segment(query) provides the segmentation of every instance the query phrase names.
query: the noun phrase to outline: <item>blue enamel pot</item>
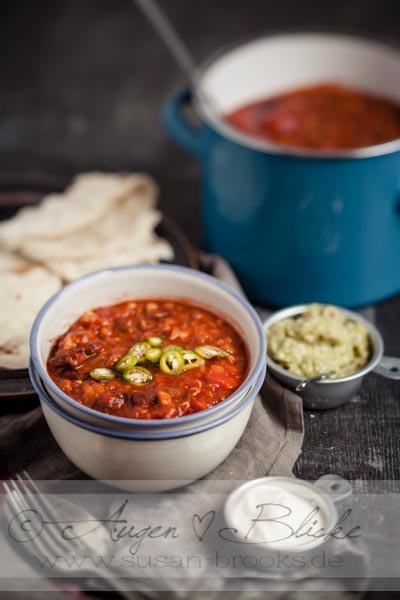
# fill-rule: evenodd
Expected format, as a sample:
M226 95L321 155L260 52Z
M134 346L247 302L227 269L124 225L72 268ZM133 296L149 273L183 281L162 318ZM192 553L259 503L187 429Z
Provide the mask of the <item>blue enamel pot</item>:
M250 297L261 302L284 305L318 301L354 307L375 302L400 291L400 140L352 150L331 151L290 148L254 139L236 130L224 121L223 115L248 102L295 88L322 82L336 82L400 101L400 54L396 48L376 41L331 34L302 33L270 36L251 41L219 54L207 63L196 75L196 92L188 87L175 92L167 99L163 108L163 121L171 137L201 161L202 169L203 216L206 250L222 255L231 263ZM187 117L189 104L202 122L198 127Z

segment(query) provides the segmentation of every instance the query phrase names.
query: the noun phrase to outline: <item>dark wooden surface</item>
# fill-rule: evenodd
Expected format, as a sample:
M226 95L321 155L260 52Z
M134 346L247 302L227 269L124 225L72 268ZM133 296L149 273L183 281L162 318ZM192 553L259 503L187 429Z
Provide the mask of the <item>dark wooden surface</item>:
M68 176L87 169L143 169L153 174L161 184L161 208L177 220L195 244L202 246L199 165L166 138L159 121L159 109L164 96L184 79L131 1L122 0L2 0L0 8L0 175L13 174L20 178L48 174ZM163 0L162 4L176 23L199 62L221 45L249 35L278 29L322 27L399 38L400 4L398 0L204 0L198 2L183 0ZM400 479L400 386L372 375L368 379L359 402L329 412L305 414L306 433L303 451L296 468L298 476L313 479L330 471L348 478ZM400 356L400 298L395 298L377 306L377 323L385 338L387 354Z

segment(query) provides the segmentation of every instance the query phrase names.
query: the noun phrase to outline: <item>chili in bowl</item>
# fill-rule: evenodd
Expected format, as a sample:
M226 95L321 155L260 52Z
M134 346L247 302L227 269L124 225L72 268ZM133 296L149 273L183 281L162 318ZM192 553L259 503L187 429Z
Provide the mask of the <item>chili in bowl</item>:
M177 488L205 476L224 461L237 444L248 422L257 393L261 386L265 375L265 365L252 389L236 406L224 414L214 415L213 419L205 423L191 423L189 427L182 423L183 419L174 419L176 425L175 430L166 430L150 431L143 426L149 421L140 420L142 427L134 431L117 430L104 426L93 425L73 416L62 408L51 398L31 360L30 373L32 383L39 397L45 418L58 444L71 461L83 471L92 477L119 488L135 492L157 492Z
M240 403L254 388L265 366L265 338L258 316L245 299L214 278L185 268L163 265L113 269L91 274L67 286L47 303L37 317L31 334L31 353L33 365L53 401L72 416L91 424L127 431L170 431L208 422L227 413Z
M241 336L225 319L203 308L178 300L155 298L124 302L87 311L54 343L47 364L48 373L58 387L81 404L110 415L138 419L161 419L179 417L205 410L220 403L239 387L246 377L248 365L247 350Z

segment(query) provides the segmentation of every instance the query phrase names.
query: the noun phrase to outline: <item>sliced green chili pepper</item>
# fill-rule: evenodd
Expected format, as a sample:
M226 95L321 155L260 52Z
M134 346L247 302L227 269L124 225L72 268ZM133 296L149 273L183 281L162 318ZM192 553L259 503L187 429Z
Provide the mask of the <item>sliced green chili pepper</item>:
M163 348L162 349L163 352L175 351L180 352L184 350L184 349L182 346L178 345L168 345Z
M147 369L143 367L134 367L123 372L123 379L129 383L139 386L145 385L151 382L153 378L152 373Z
M156 347L160 346L163 343L163 339L160 337L156 336L152 336L147 339L147 341L151 346Z
M206 359L210 359L216 357L229 357L229 353L222 349L218 347L209 345L203 345L195 348L194 351L202 357Z
M128 354L129 354L136 357L137 359L137 363L141 364L141 363L145 362L145 355L146 353L151 347L150 343L146 342L138 342L132 346L128 352Z
M185 363L184 369L187 370L203 366L205 364L205 360L200 355L195 352L191 350L184 350L182 353L183 358Z
M166 352L164 351L161 357L160 362L160 369L165 373L171 375L175 375L180 374L186 364L182 355L179 351L173 350L169 350Z
M97 381L105 381L114 379L115 375L114 373L111 369L103 367L99 367L101 368L96 368L91 370L90 373L91 378Z
M121 372L122 371L133 368L136 364L138 359L137 356L131 355L132 354L127 354L125 355L119 359L115 366L116 369Z
M159 348L153 347L146 351L145 358L150 361L154 363L158 363L160 359L162 354L162 350Z

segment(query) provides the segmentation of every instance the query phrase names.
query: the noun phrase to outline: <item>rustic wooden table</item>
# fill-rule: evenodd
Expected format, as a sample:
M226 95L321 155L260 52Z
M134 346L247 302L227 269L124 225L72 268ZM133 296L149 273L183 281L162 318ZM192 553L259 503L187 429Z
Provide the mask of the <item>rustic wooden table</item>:
M167 139L159 121L160 104L169 90L182 81L181 75L132 2L100 0L4 0L0 6L0 155L1 173L20 177L48 174L68 176L89 169L122 170L147 170L155 176L161 187L160 207L179 222L196 246L202 245L200 207L199 165ZM163 5L179 28L197 59L201 60L218 47L249 35L278 29L326 27L399 38L399 0L334 0L298 2L294 0L245 0L186 2L182 0L162 0ZM400 479L400 386L371 374L358 401L332 411L305 414L306 435L302 454L295 470L300 477L313 479L327 472L334 472L351 479ZM384 336L387 354L400 356L400 300L398 296L376 306L376 322Z

